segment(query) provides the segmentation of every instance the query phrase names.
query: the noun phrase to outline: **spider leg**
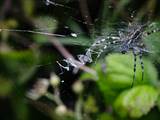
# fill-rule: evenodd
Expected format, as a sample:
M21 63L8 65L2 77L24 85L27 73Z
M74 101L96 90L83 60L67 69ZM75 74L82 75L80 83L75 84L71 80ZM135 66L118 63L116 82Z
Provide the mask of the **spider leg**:
M97 54L95 61L95 65L96 63L97 62L99 57L100 57L103 52L103 50L101 48Z
M60 68L61 72L60 71L59 75L62 75L64 72L62 68L62 65L58 62L60 61L56 61Z
M144 65L142 57L142 52L140 52L139 57L141 66L142 74L142 81L144 78Z
M133 73L134 71L133 78L133 79L131 87L133 87L135 81L136 71L136 66L137 56L134 49L133 50L134 62L134 69Z
M61 72L60 75L64 73L63 69L67 70L68 72L70 70L69 65L69 64L66 60L62 60L68 64L65 66L64 66L58 61L56 61L57 63L60 67Z
M92 58L92 54L90 50L91 49L88 49L85 55L88 57L88 61L90 64L93 60Z
M104 51L105 52L106 49L110 47L110 45L116 45L118 43L123 42L119 40L116 41L116 40L113 41L105 43L102 43L101 46L102 48L99 49L99 51L97 51L97 55L95 60L95 64L96 63L98 59L101 55Z

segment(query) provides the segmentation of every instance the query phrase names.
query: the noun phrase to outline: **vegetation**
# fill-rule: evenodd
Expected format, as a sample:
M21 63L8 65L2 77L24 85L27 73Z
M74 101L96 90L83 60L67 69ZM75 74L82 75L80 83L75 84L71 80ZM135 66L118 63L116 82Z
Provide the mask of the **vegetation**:
M64 63L64 59L75 57L86 52L86 49L90 47L98 38L107 38L110 32L119 34L119 29L122 32L128 30L126 27L131 24L148 24L144 32L152 31L160 29L160 1L158 0L98 0L54 0L50 1L44 0L2 0L0 3L0 86L0 120L32 120L36 119L43 120L117 120L158 120L160 109L160 59L160 32L157 31L143 38L145 46L149 52L143 54L144 70L144 78L142 81L142 72L140 60L137 60L136 69L136 76L132 88L134 69L134 57L130 51L123 55L116 47L115 51L107 50L96 61L96 54L94 57L94 61L82 67L81 66L77 73L72 64L69 68L69 72L62 68L58 65ZM110 45L112 49L115 45ZM64 67L68 67L65 63Z

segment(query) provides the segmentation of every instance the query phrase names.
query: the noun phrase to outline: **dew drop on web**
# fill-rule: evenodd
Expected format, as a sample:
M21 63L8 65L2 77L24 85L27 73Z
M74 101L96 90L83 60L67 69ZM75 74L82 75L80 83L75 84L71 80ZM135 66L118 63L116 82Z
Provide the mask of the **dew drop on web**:
M73 37L77 37L79 36L75 33L71 33L71 36Z
M62 80L61 83L64 83L64 80Z

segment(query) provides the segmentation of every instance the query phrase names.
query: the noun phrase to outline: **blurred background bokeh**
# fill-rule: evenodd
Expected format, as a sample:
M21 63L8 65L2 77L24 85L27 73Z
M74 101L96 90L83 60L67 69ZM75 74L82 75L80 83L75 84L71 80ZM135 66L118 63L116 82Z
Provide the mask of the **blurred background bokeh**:
M125 55L118 53L108 51L100 58L97 61L87 65L91 71L93 70L97 72L97 78L94 74L87 73L84 69L75 74L72 70L62 72L56 61L62 62L65 57L70 55L74 56L85 53L85 50L95 41L97 37L107 37L107 33L114 31L118 33L118 30L123 29L125 32L125 27L131 23L140 23L142 24L149 23L145 30L147 31L160 29L160 0L47 0L1 0L0 3L0 119L5 120L90 120L159 120L160 116L160 43L160 32L156 32L144 38L144 43L151 53L143 55L144 67L144 81L141 80L141 67L138 60L137 64L136 79L133 87L131 87L133 80L133 55L129 53Z

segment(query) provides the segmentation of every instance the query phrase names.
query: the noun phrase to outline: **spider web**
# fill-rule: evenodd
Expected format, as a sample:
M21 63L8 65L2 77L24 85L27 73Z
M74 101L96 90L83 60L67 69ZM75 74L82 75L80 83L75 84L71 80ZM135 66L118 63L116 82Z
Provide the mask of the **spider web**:
M103 31L102 35L98 35L94 38L94 42L93 42L89 44L86 42L88 46L90 45L83 54L81 54L77 55L77 60L72 58L69 58L62 60L65 64L66 62L66 66L62 65L58 60L57 62L61 68L65 69L68 71L72 70L69 68L72 67L78 69L82 66L88 63L91 63L98 60L102 54L105 54L110 51L123 52L125 53L130 51L133 50L134 54L138 54L142 52L149 52L144 48L143 44L142 46L139 45L144 43L139 38L140 37L141 37L143 33L144 30L140 30L143 29L143 25L142 25L138 23L134 23L127 25L127 23L126 23L117 28L117 26L115 31L115 29L106 31ZM14 32L29 33L38 34L42 35L47 36L61 37L65 39L68 36L60 34L56 34L52 33L53 28L44 28L43 26L38 25L37 24L38 28L34 30L12 29L0 29L1 33L3 31ZM44 1L47 6L51 5L61 7L68 9L73 9L65 5L60 4L54 1L48 0L46 0ZM81 42L83 41L80 41L80 43L75 42L77 37L79 37L80 34L75 32L71 32L69 36L75 39L75 41L72 38L71 42L78 45L82 45ZM84 22L79 21L81 20L73 19L79 22L84 23ZM152 32L156 32L158 30L156 30ZM67 25L66 28L69 28ZM48 20L51 18L47 18ZM131 39L128 41L126 40Z

